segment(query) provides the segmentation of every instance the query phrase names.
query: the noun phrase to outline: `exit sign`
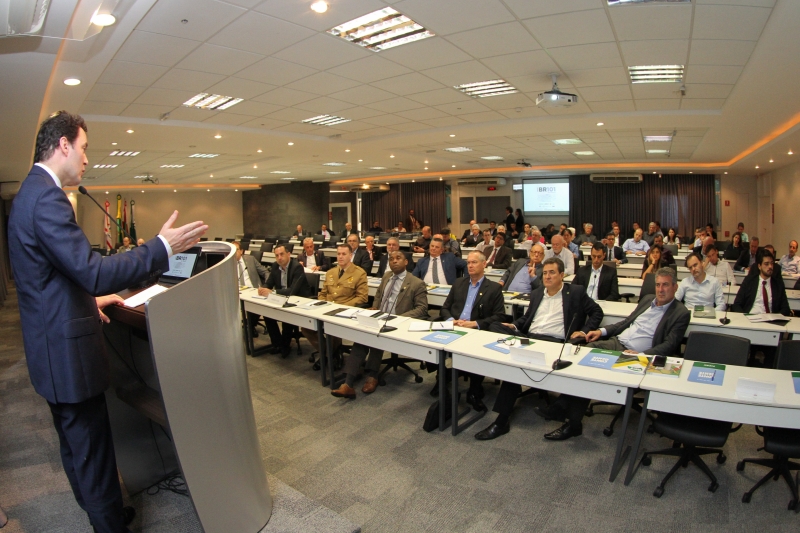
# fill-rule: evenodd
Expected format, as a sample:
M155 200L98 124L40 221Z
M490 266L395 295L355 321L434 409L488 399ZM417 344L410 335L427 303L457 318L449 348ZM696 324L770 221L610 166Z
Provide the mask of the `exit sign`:
M497 189L498 188L494 186L491 186L487 187L487 190L490 191L496 191Z

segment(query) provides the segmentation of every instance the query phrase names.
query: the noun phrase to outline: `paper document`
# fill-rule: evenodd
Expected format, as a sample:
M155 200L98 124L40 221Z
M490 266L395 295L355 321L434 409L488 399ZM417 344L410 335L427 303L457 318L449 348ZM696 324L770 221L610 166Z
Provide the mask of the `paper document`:
M744 400L758 402L770 403L774 402L774 397L776 389L776 382L764 382L746 378L738 378L735 394L737 398Z
M124 305L127 307L134 308L140 306L153 297L168 290L168 288L160 285L154 285L141 292L124 300Z
M783 320L787 318L778 313L763 313L765 314L753 315L745 315L749 321L755 323L762 322L766 322L774 320Z
M335 314L336 317L352 318L356 316L358 314L363 311L362 309L358 308L349 308Z
M409 332L438 331L448 331L453 330L453 321L438 322L416 321L409 325Z

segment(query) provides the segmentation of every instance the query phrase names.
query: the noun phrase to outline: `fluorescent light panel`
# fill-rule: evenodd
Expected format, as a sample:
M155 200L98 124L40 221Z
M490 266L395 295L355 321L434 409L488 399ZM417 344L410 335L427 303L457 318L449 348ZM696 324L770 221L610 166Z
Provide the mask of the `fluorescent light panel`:
M652 65L650 66L636 66L628 67L632 83L658 83L683 82L684 65Z
M277 171L272 171L269 173L276 174L288 174L291 172L289 171L283 171L275 170Z
M97 164L92 168L101 169L106 169L115 168L119 165L115 164Z
M214 94L204 93L200 93L183 103L184 106L189 107L194 107L204 109L213 109L222 110L227 109L243 101L244 99Z
M552 141L554 144L561 145L571 145L582 144L582 140L581 139L573 138L567 138L563 139L556 139Z
M493 80L464 84L453 87L468 95L477 98L481 98L516 93L519 91L507 82L501 79Z
M644 142L672 142L672 135L650 135L648 136L644 136Z
M279 179L283 180L294 180L297 178L291 177L284 177Z
M595 155L595 152L591 151L577 151L573 154L580 156L588 156Z
M181 168L185 166L186 165L179 164L181 165L175 164L167 164L165 165L161 165L160 168Z
M327 126L331 126L348 122L352 119L347 119L342 117L327 115L320 115L318 116L303 120L301 122L306 124L310 124Z
M123 151L119 150L115 150L108 155L113 156L124 156L133 157L139 154L141 152Z
M670 150L662 149L649 149L645 151L649 154L668 154Z
M341 162L330 162L326 163L323 163L323 166L345 166L345 163Z
M219 156L221 154L211 154L197 153L189 156L187 157L194 158L214 158Z
M369 167L369 169L376 170L383 170L387 168L387 167L378 166L376 167Z
M456 153L466 152L473 151L472 149L465 147L452 147L450 148L445 148L444 151L446 151Z
M256 177L254 176L240 176L240 179L256 179Z
M326 173L330 174L341 174L341 172L337 171L330 171Z
M488 160L497 161L505 159L501 156L482 156L481 159Z
M608 6L613 6L630 4L649 3L691 3L691 0L607 0Z
M339 37L375 52L377 52L434 36L435 34L394 9L387 7L357 18L328 30L329 34Z

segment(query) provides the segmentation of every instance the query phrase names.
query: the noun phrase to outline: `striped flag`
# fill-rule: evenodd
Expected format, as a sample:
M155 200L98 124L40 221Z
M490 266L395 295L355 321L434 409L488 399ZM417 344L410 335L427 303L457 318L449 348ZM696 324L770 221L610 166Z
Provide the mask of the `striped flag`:
M117 213L116 217L117 227L117 243L122 243L123 235L121 227L122 221L122 198L119 193L116 198L117 198Z
M109 211L110 205L109 201L106 199L105 204L106 215L104 217L104 228L105 242L107 250L110 251L113 247L110 230L110 224L111 224Z
M122 227L125 233L128 231L127 216L127 205L128 205L127 201L124 201L123 212L123 218ZM130 243L135 245L135 241L134 243Z

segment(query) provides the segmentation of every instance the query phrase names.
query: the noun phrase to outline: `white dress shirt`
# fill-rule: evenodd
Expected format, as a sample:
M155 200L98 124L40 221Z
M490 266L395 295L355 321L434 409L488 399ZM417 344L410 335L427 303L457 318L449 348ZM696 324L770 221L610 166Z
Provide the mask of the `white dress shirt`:
M311 255L307 255L306 258L306 268L312 268L316 266L316 262L315 255L313 252Z
M782 273L796 275L800 273L800 256L796 255L793 257L791 257L787 254L780 258L779 264L782 270Z
M575 258L571 251L565 246L559 254L555 254L552 248L547 250L546 251L544 257L546 259L553 257L557 257L561 259L564 264L565 270L565 276L569 276L575 274L575 265L574 267Z
M437 257L431 257L429 262L427 271L425 275L424 280L427 284L434 284L433 274L434 270L434 263L437 263L438 275L439 280L437 284L447 284L441 260L441 255Z
M731 285L735 285L735 278L730 263L719 259L717 265L713 265L710 261L705 268L706 274L714 277L720 282L723 287L729 284Z
M598 299L598 290L600 279L601 270L603 269L602 264L600 269L595 269L592 266L592 271L590 277L589 284L587 288L587 294L591 299L596 300Z
M546 289L543 298L536 312L528 332L537 334L550 336L555 338L564 339L565 335L564 315L562 291L563 291L563 282L561 287L555 295L549 296Z
M658 306L655 298L651 303L650 308L637 317L631 325L617 336L618 341L628 349L634 350L638 352L643 352L653 347L653 337L656 330L666 312L675 300L675 299L662 306ZM603 336L607 336L607 330L601 327L601 332Z
M750 314L762 314L766 313L766 308L764 304L762 286L765 286L768 298L768 303L770 312L775 312L773 308L773 299L770 280L766 280L759 276L755 301L749 313Z
M683 279L680 283L674 299L684 301L687 307L691 309L696 306L713 307L718 311L725 311L725 297L723 291L722 286L717 278L706 274L703 281L699 283L691 276Z
M488 244L484 242L481 242L476 245L476 250L479 251L483 251L485 247L489 246L493 246L493 241L490 241Z
M239 282L240 286L245 286L249 288L254 288L249 274L246 267L243 257L239 259L237 268L239 276Z

